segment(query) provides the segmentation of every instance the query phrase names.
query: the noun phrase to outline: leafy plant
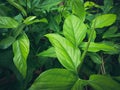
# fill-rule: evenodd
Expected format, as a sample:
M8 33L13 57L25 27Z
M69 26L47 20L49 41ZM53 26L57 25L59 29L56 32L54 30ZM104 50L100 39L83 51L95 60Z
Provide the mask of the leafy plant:
M8 0L6 1L0 1L0 57L0 64L1 68L0 83L2 78L6 78L3 80L11 84L0 84L1 90L34 90L114 90L112 89L119 90L120 86L119 78L120 74L119 70L120 66L120 53L119 30L120 29L119 25L120 21L119 17L119 13L116 13L116 2L104 0L103 5L96 4L97 2L90 1L76 0ZM11 79L12 77L14 82L7 81L7 78ZM4 69L7 68L8 70Z

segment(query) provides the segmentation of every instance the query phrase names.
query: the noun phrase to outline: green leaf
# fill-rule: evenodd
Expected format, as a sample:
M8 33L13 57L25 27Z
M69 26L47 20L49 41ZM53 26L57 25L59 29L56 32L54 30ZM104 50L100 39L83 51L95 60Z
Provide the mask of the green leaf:
M80 0L73 0L72 5L72 10L73 14L74 14L79 17L81 21L84 21L85 20L85 16L86 14L83 2Z
M21 34L23 30L26 25L22 23L23 24L20 24L17 28L13 29L12 34L12 36L16 38Z
M102 62L102 58L96 53L88 53L88 54L93 62L97 64L101 64Z
M107 13L112 9L113 5L113 0L109 0L108 2L108 0L104 0L104 5L103 10L106 14Z
M8 2L19 10L21 11L24 16L27 16L27 13L23 7L19 4L13 0L7 0Z
M86 80L78 79L74 85L71 90L84 90L84 86L88 85L87 84L87 81Z
M64 0L44 0L43 3L38 6L38 8L49 11L52 7L56 6L62 2Z
M11 36L9 36L5 38L0 41L0 47L1 49L5 49L9 47L11 44L12 46L12 44L15 40L15 38Z
M120 84L115 81L110 77L108 76L97 75L94 75L90 76L89 82L88 80L90 86L95 90L119 90L120 88Z
M27 65L27 59L29 52L29 40L26 34L24 33L17 39L19 40L16 40L13 44L13 50L14 56L13 60L15 65L19 71L23 76L25 78L26 77Z
M93 52L97 52L101 50L103 51L110 52L117 52L117 48L115 46L106 44L107 43L97 43L91 42L89 46L88 51ZM84 51L87 45L87 42L84 42L80 44L80 46Z
M110 27L106 32L104 33L102 38L110 38L110 37L113 37L119 34L118 33L116 33L118 29L118 27L115 26ZM116 34L115 33L116 33Z
M18 22L13 19L14 18L8 17L4 17L0 16L0 28L16 28L18 26Z
M55 48L54 47L50 47L50 48L44 51L39 53L39 54L36 55L38 56L45 57L49 57L56 58L57 57L55 52Z
M80 56L81 54L79 48L73 46L73 44L68 41L68 40L61 36L57 34L46 34L48 35L44 35L49 38L50 41L55 48L56 56L57 54L58 59L63 66L69 70L74 71L76 74L77 72L77 68L80 63Z
M30 16L26 18L23 23L25 23L27 25L34 24L32 23L37 23L41 22L48 23L47 19L45 18L40 19L36 19L35 20L36 16Z
M26 18L23 23L27 24L28 23L36 18L36 16L30 16Z
M34 82L30 88L28 89L31 90L70 90L75 82L76 82L77 78L78 77L71 72L65 69L50 69L52 70L48 70L44 72L41 74L40 75Z
M95 18L92 22L92 27L95 28L101 28L112 25L115 21L116 19L116 15L114 14L103 14L105 15L101 15Z
M73 15L70 15L70 16L66 18L63 28L63 32L65 37L76 46L77 46L82 42L86 35L87 29L86 31L87 28L85 24L77 17Z

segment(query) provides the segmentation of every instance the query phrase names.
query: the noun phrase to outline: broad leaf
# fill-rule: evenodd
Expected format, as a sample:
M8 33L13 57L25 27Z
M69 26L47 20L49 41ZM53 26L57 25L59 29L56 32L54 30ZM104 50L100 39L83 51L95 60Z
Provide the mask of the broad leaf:
M48 37L50 41L55 48L55 51L58 58L60 62L63 66L69 70L76 72L77 72L77 68L80 63L80 53L81 55L79 48L73 46L73 44L68 41L68 40L61 36L57 34L47 34L46 37Z
M72 5L72 10L73 14L74 14L79 17L81 21L84 21L85 19L85 14L86 14L83 2L80 0L73 0Z
M97 75L94 75L90 76L90 78L88 82L89 82L89 84L93 89L91 90L119 90L120 88L120 83L118 83L112 79L112 78L108 76Z
M13 48L14 56L13 60L15 65L19 71L23 76L25 78L26 77L27 65L27 60L26 62L29 52L29 40L26 34L24 33L17 39L19 40L16 40L13 44Z
M103 51L110 52L117 52L117 48L115 46L106 44L107 43L97 43L91 42L89 46L88 51L93 52L97 52L101 50ZM87 45L87 42L83 42L83 44L82 42L80 46L84 51Z
M0 28L16 28L18 26L18 22L10 17L4 17L0 16Z
M50 69L52 70L48 70L44 72L41 74L40 75L34 82L30 88L28 89L31 90L70 90L76 81L77 80L77 76L75 75L71 72L65 69Z
M64 36L76 46L77 46L82 42L86 35L87 30L85 29L87 29L85 24L77 17L73 15L71 15L67 18L66 18L63 28L63 30Z
M112 25L115 21L116 19L116 15L114 14L103 14L105 15L101 15L95 18L92 22L92 27L95 28L101 28Z
M39 54L36 55L38 56L45 57L49 57L56 58L57 57L55 52L55 48L54 47L50 47L50 48L44 51L39 53Z
M0 41L0 47L1 49L5 49L9 47L11 44L12 46L12 44L15 40L15 38L11 36L9 36L5 38Z

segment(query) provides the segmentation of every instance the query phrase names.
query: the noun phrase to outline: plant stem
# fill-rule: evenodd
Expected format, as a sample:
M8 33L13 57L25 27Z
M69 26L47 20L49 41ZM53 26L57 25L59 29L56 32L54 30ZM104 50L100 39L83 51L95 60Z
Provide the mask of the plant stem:
M102 59L101 70L102 74L106 74L105 66L104 65L104 61L102 57Z
M85 49L83 53L81 58L81 62L79 66L78 67L78 73L80 71L82 70L80 70L83 64L85 56L86 56L88 50L92 37L94 33L94 28L90 28L92 29L90 35L90 36Z

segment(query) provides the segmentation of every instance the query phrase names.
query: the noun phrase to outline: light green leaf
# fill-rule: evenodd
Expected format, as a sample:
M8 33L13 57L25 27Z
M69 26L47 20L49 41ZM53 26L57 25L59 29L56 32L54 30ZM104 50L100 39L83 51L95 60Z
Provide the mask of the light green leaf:
M27 13L23 7L19 4L13 0L7 0L8 2L19 10L21 11L24 16L27 16Z
M79 48L73 46L73 44L68 41L68 40L61 36L57 34L47 34L46 37L48 37L50 41L55 48L56 56L57 54L58 59L63 66L69 70L74 71L76 74L77 72L77 68L80 63L80 56L81 54Z
M4 17L0 16L0 28L15 28L19 25L18 22L10 17Z
M29 16L29 17L25 19L23 23L27 24L25 25L30 25L31 24L43 22L44 23L48 23L47 19L45 18L40 19L36 19L35 20L36 16Z
M101 28L112 25L115 21L116 19L116 15L114 14L103 14L105 15L101 15L95 18L92 22L92 27L95 28Z
M97 52L101 50L103 51L110 52L117 52L117 50L115 46L106 44L107 43L97 43L91 42L89 46L88 51L93 52ZM87 42L83 42L83 44L82 42L80 46L84 51L87 45Z
M55 48L54 47L50 47L50 48L44 51L39 53L39 54L36 55L38 56L45 57L49 57L56 58L57 56L56 55Z
M71 72L65 69L50 69L52 70L48 70L44 72L37 78L29 89L30 90L70 90L76 81L77 80L77 76L75 75Z
M96 53L88 53L88 54L93 62L97 64L101 64L102 62L102 58Z
M15 40L15 38L11 36L9 36L5 38L0 41L0 47L1 49L5 49L9 47L11 44L12 46L12 44Z
M30 16L26 18L23 23L27 24L28 23L36 18L36 16Z
M29 40L26 34L24 33L17 39L19 40L16 40L13 44L13 50L14 56L13 60L15 65L19 71L23 76L25 78L26 77L27 65L27 59L29 52Z
M85 19L86 14L83 2L80 0L73 0L72 5L72 10L73 14L74 14L79 17L81 21L84 21Z
M108 76L97 75L93 75L91 76L90 77L90 78L88 82L89 82L89 84L93 89L94 90L119 90L120 88L120 84L113 80L112 78Z
M70 16L66 18L63 28L63 32L65 37L71 42L73 43L73 45L77 46L82 42L86 35L87 29L86 31L87 28L85 24L77 17L73 15L70 15Z

